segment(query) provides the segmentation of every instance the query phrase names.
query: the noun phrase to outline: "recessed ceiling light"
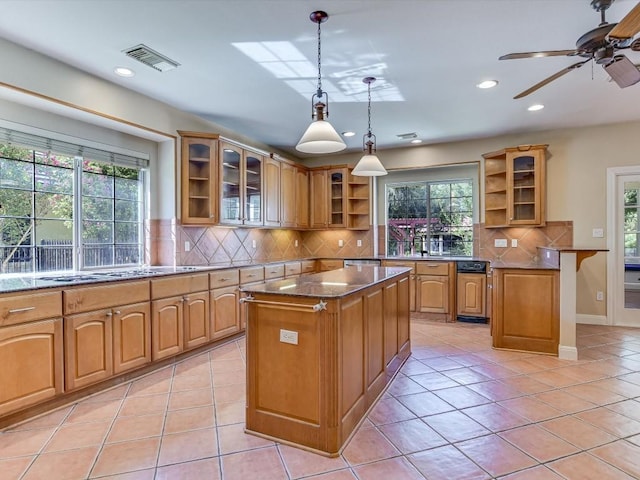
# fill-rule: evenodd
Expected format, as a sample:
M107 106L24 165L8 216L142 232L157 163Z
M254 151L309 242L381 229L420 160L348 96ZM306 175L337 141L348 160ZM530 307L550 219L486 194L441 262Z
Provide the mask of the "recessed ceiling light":
M134 71L126 67L115 67L114 72L118 75L124 77L131 77L135 75Z
M341 133L345 137L350 137L355 136L355 132L351 131L346 131Z
M422 143L422 140L420 139L412 139L410 143L414 144L418 144Z
M487 89L492 88L498 85L498 81L494 80L487 80L481 82L476 85L477 88L483 89Z
M535 111L542 110L544 107L544 105L540 104L535 104L528 107L528 111Z

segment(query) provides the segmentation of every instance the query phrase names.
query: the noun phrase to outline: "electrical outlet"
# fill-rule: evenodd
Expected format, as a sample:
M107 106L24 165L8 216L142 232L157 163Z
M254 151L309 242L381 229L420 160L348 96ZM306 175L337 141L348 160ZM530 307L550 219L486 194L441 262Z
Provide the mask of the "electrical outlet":
M252 246L254 249L257 248L257 242L256 240L252 240Z
M516 239L512 239L511 242L511 247L516 248L518 245L518 240Z
M600 228L594 228L592 231L592 237L595 238L603 238L604 236L604 229Z
M191 250L191 246L189 241L185 241L184 244L184 250L185 252L189 252Z
M284 330L286 329L280 329L280 342L295 345L299 344L298 343L298 332L294 331Z
M603 291L597 291L596 294L596 300L599 301L603 301L604 299L604 295Z
M549 259L550 257L550 252L548 251L546 251L546 258Z
M297 239L294 241L294 246L297 247L298 247L299 243Z
M357 247L362 247L362 240L358 239L357 242Z
M494 246L500 248L506 248L507 246L507 239L495 239L494 242Z
M344 242L341 238L339 241L338 239L338 245L339 247L343 247L344 246Z

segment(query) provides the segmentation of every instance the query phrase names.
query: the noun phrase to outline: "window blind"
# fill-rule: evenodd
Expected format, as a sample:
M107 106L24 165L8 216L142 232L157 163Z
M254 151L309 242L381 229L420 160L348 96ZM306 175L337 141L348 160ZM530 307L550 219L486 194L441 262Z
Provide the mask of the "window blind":
M136 168L147 168L149 165L149 159L125 154L60 140L0 127L0 142L22 146L27 148L44 149L42 150L73 156L79 156L89 160L93 160L123 167Z

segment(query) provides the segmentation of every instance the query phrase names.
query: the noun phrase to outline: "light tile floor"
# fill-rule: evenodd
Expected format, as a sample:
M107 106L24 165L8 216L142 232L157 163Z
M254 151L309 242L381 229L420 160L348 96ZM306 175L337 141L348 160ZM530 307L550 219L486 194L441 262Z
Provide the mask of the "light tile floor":
M416 320L412 321L412 356L338 458L328 458L244 434L245 359L244 340L235 341L0 433L0 479L48 480L104 478L128 480L147 479L265 480L315 478L328 480L355 479L478 479L501 478L513 480L590 479L640 479L640 329L578 325L579 361L573 362L546 356L491 350L488 326L459 323L448 324Z

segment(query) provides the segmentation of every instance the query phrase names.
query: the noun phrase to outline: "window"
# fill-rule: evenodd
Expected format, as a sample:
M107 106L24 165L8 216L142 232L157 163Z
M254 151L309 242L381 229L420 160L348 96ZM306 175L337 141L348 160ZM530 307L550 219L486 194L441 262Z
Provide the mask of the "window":
M0 260L2 273L40 272L127 265L138 265L144 262L144 234L143 230L144 212L144 169L138 166L122 166L96 159L90 152L84 156L61 153L35 146L20 146L26 143L0 142ZM75 150L91 150L76 146ZM38 144L38 137L34 137L33 143Z
M454 180L450 181L398 183L386 185L387 233L387 256L418 256L422 255L443 256L471 256L473 248L473 188L471 180Z

